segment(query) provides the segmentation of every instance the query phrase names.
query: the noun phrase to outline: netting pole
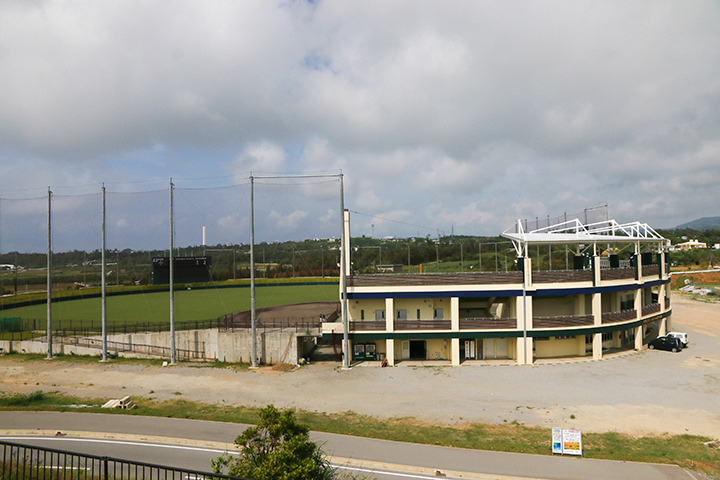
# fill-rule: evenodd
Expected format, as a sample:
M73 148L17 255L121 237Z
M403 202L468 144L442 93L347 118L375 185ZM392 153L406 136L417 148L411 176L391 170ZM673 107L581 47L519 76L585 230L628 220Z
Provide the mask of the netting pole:
M173 263L174 235L174 212L173 195L174 185L171 177L170 182L170 238L169 261L169 284L170 306L170 320L171 354L171 364L176 364L175 326L174 297L174 268Z
M257 334L256 327L256 308L255 285L255 273L254 250L255 239L254 222L254 178L251 172L250 179L250 192L251 214L251 231L250 254L251 301L251 368L257 368L257 345L256 338Z
M48 190L48 195L47 236L47 345L47 358L49 359L53 358L52 335L52 252L52 193L49 187Z
M102 190L102 237L101 260L101 320L102 324L101 328L102 334L102 361L107 363L107 323L106 300L106 190L103 183Z

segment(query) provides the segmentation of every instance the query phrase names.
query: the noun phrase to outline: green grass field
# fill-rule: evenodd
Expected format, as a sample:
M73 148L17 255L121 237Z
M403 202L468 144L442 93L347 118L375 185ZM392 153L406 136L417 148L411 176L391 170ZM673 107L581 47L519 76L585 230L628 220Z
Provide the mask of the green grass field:
M220 288L218 289L206 289L176 290L175 295L175 317L177 322L215 319L223 315L250 309L250 288ZM108 296L107 301L107 310L108 324L160 323L168 321L170 304L168 291L117 296ZM257 286L256 291L256 307L276 305L320 301L338 301L338 285L286 285L278 284L267 286ZM101 298L88 298L53 303L53 321L91 322L101 322ZM47 304L40 304L30 306L0 310L0 317L20 317L24 319L46 320Z

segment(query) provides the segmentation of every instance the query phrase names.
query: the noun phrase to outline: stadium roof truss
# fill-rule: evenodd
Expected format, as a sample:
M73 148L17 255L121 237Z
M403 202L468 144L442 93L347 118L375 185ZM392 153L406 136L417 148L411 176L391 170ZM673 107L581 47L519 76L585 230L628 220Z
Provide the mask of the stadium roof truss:
M518 256L527 256L529 246L534 245L572 244L593 245L595 255L597 244L635 244L637 253L642 244L656 244L659 251L668 246L670 242L659 234L647 224L638 222L620 224L613 219L601 221L596 223L584 224L578 218L568 221L527 231L520 219L514 225L503 232L502 236L512 241Z

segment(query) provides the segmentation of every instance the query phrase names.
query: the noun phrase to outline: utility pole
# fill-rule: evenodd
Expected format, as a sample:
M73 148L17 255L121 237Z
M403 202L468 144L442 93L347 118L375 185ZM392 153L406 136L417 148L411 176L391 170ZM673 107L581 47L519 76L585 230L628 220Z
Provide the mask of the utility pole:
M102 361L107 362L107 321L106 298L106 190L103 184L102 191L102 223L101 268L101 313L102 335Z
M48 195L47 236L47 345L47 358L49 359L53 358L52 331L52 212L52 193L49 187L48 190Z
M254 226L254 178L251 171L250 180L250 192L251 214L251 231L250 254L250 268L251 290L251 357L251 368L257 368L257 364L256 319L255 265L254 256L255 233Z
M18 253L19 252L15 251L14 274L15 272L14 279L14 294L18 296Z
M343 369L350 369L350 356L351 354L349 346L349 321L348 317L349 313L347 293L347 270L349 266L346 259L349 255L349 244L350 240L346 234L346 222L349 222L349 212L345 212L344 197L343 174L339 174L340 186L340 203L342 227L341 234L341 284L342 292L341 294L343 322Z
M171 177L170 182L170 228L169 263L169 285L170 307L170 324L171 346L171 363L172 365L176 364L175 326L174 297L174 263L173 259L174 241L174 206L173 201L174 185Z
M334 175L299 175L277 176L253 176L251 171L250 179L251 223L251 246L250 250L251 262L251 314L253 361L254 368L257 360L256 345L255 300L254 243L255 243L254 226L254 180L268 178L276 179L283 178L317 178L338 177L340 184L341 236L341 250L340 266L341 272L340 279L341 303L343 323L343 331L344 369L349 369L350 352L349 350L347 284L346 286L347 258L346 253L349 253L349 237L346 244L346 231L345 227L346 223L346 213L344 205L343 174ZM293 262L293 275L294 273L294 260Z

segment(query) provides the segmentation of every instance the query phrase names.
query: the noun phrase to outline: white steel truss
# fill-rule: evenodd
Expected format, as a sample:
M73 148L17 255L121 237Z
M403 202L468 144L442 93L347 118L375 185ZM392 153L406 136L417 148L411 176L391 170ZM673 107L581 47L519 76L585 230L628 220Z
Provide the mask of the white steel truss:
M527 248L531 245L576 244L596 245L600 243L615 244L619 243L632 244L657 244L659 250L669 246L669 241L660 235L646 223L634 222L621 224L612 219L584 225L579 219L573 219L566 222L527 231L523 227L522 221L518 220L514 225L503 232L502 236L511 240L519 257L527 254Z

